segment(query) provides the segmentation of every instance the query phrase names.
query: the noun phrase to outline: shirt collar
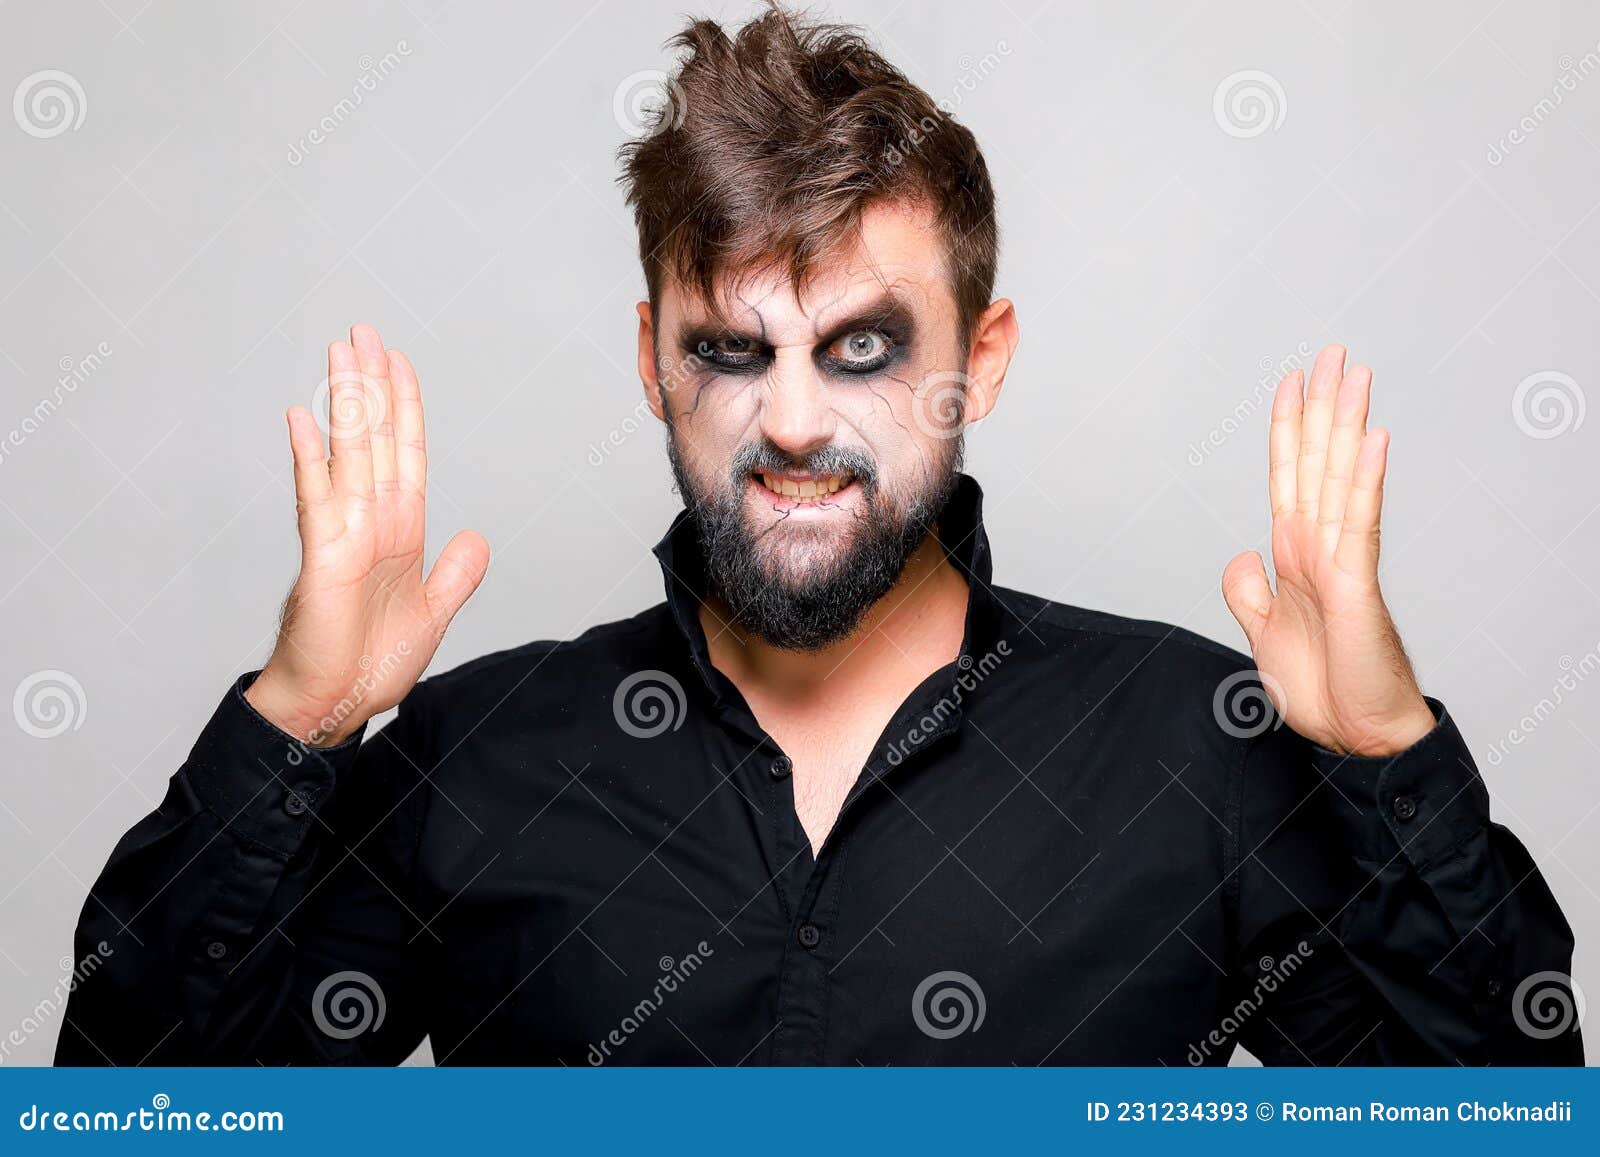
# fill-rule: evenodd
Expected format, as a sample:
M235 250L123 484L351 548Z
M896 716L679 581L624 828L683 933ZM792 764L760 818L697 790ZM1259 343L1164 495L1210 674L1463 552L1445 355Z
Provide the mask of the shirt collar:
M982 515L983 492L977 481L965 473L958 473L955 488L938 521L937 532L949 558L968 581L969 597L961 655L966 666L977 656L986 653L996 639L1002 613L992 587L992 558ZM668 607L685 641L698 674L721 703L728 699L732 684L713 666L698 612L707 585L703 553L692 515L684 508L652 550L662 569Z

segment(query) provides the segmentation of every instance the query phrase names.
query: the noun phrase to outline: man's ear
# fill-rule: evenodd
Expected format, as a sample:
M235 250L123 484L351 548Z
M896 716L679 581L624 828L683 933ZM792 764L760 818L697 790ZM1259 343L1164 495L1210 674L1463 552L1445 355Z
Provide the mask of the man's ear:
M665 421L662 392L656 365L653 317L650 302L641 300L636 307L639 318L637 364L646 399L653 414L659 419Z
M1009 365L1019 340L1019 328L1013 303L1002 297L990 304L979 317L975 325L968 356L966 401L964 409L965 420L969 425L987 417L996 404Z

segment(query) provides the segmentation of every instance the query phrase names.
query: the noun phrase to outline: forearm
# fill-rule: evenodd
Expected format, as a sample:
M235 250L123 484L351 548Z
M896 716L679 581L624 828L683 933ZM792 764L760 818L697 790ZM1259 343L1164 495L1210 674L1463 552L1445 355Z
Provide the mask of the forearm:
M1582 1046L1573 1017L1562 1031L1547 1035L1528 1018L1532 991L1559 977L1570 987L1573 941L1567 921L1528 852L1512 833L1491 821L1488 791L1454 722L1437 702L1438 725L1413 747L1390 758L1354 760L1319 752L1318 765L1337 789L1330 798L1346 845L1369 881L1347 911L1340 929L1347 950L1388 1002L1413 1021L1412 1028L1443 1055L1481 1064L1582 1064Z
M214 1057L223 1039L245 1048L272 1019L274 994L291 959L264 946L328 869L318 863L322 835L314 816L328 804L337 776L354 762L355 744L317 753L292 742L248 708L237 685L229 691L170 785L160 805L123 836L90 892L75 937L77 960L92 960L69 1000L57 1052L58 1064L185 1063Z
M1441 717L1434 729L1394 756L1361 758L1324 751L1284 731L1257 747L1244 772L1239 972L1246 975L1254 961L1296 953L1296 972L1274 999L1270 1022L1247 1036L1246 1047L1282 1063L1411 1064L1581 1064L1582 1049L1573 1018L1554 1033L1528 1019L1529 986L1571 976L1572 936L1561 911L1522 844L1490 819L1488 793L1452 720L1433 702Z

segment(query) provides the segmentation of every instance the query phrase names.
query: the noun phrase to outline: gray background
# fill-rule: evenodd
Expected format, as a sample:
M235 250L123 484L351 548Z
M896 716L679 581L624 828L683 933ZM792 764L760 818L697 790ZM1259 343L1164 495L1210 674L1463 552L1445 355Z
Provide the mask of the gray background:
M0 8L0 98L41 69L69 72L83 92L81 125L45 138L0 107L0 444L0 701L38 671L66 671L83 687L63 734L40 739L0 712L0 1037L38 1018L4 1063L47 1063L60 1019L46 1011L84 894L120 833L151 808L230 679L262 662L297 559L283 408L310 401L324 373L323 346L355 320L371 321L418 364L430 410L432 550L463 525L483 530L495 550L488 580L448 636L432 670L535 637L565 637L658 600L661 577L647 550L675 509L658 426L639 417L632 306L641 291L631 226L613 183L617 89L631 73L664 67L680 4L262 3L11 2ZM1452 706L1485 771L1499 817L1532 849L1579 936L1577 980L1600 999L1600 718L1600 495L1594 472L1600 417L1584 419L1600 311L1600 13L1590 2L1377 2L1047 5L836 1L827 14L867 25L890 55L979 134L1001 194L1002 292L1017 301L1024 338L998 412L970 437L970 469L986 486L998 581L1068 602L1174 621L1242 648L1217 586L1226 559L1265 540L1266 368L1337 339L1376 371L1376 421L1394 430L1385 558L1387 594L1428 691ZM1215 112L1218 85L1245 69L1268 72L1283 92L1262 132ZM298 165L289 152L388 53L398 62ZM106 351L43 421L29 419L61 374ZM1517 390L1531 375L1570 374L1544 411ZM1489 749L1518 727L1526 740L1493 766ZM616 431L622 443L593 464L590 449ZM742 19L745 3L697 10Z

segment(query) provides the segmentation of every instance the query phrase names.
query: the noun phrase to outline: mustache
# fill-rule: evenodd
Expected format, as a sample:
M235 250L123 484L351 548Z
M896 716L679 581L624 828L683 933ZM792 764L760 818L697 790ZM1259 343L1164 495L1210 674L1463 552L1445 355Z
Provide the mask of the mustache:
M840 446L825 446L803 455L790 454L767 441L743 444L734 454L730 466L730 480L735 491L740 490L751 473L758 471L791 471L821 474L851 474L870 494L876 486L878 474L875 462L862 451Z

